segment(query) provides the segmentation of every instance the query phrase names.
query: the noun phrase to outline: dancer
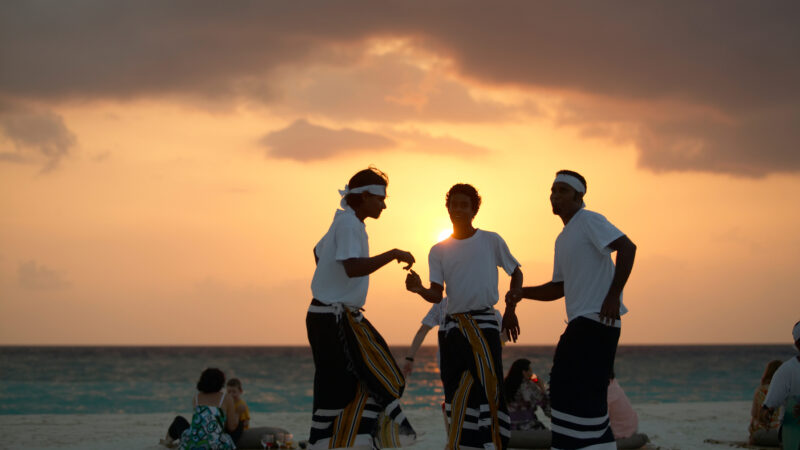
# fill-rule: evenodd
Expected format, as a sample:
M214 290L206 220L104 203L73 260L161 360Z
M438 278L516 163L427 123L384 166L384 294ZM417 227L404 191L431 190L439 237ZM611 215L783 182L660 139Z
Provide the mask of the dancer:
M523 298L544 301L552 301L565 297L568 325L561 337L555 352L550 381L553 441L552 449L577 449L589 447L593 449L616 449L614 437L609 424L607 401L608 376L612 372L621 326L620 315L628 311L622 303L622 291L632 270L636 249L635 244L602 215L585 209L584 197L587 186L585 178L575 171L563 170L557 173L551 189L550 199L553 213L562 219L564 228L556 240L553 276L552 281L538 286L510 290L506 297L506 311L502 322L510 339L515 341L520 329L514 306ZM612 262L610 254L616 250L616 265Z
M407 289L422 296L427 302L436 303L441 302L444 289L448 299L445 322L439 329L443 336L440 340L441 375L445 393L445 406L449 421L447 449L459 448L506 449L510 431L510 420L502 388L502 363L500 329L493 307L497 302L498 266L511 276L510 288L519 288L522 284L523 274L505 242L497 233L476 229L472 222L480 207L481 199L474 187L467 184L456 184L447 192L446 203L454 231L451 237L433 246L429 254L430 289L424 287L418 274L412 270L406 278Z
M364 316L361 311L366 299L370 274L394 260L408 264L404 269L409 269L415 261L411 253L395 249L370 257L364 220L369 217L377 220L385 206L388 177L377 169L371 167L355 174L341 192L342 200L329 229L314 249L316 268L311 285L313 297L306 319L307 331L315 366L313 401L313 414L309 443L313 448L374 447L396 447L414 442L416 434L401 410L398 400L405 388L405 380L383 338Z

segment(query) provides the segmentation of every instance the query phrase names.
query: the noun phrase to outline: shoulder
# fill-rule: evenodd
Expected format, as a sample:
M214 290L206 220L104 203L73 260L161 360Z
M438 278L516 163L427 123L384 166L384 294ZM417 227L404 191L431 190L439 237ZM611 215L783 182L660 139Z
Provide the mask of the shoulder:
M609 222L607 218L603 215L594 211L588 210L583 208L577 215L578 220L583 222L590 223L605 223Z
M505 243L504 239L496 232L479 229L477 232L480 235L476 236L480 239L484 239L493 243Z

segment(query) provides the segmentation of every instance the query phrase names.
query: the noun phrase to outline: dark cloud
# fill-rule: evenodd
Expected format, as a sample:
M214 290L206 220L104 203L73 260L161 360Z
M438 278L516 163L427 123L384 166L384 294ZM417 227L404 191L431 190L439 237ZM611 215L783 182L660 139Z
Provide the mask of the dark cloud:
M62 289L69 286L69 282L65 280L61 274L33 260L19 264L17 272L19 285L25 289L36 290L51 290Z
M0 105L0 143L7 141L4 145L0 146L0 161L19 163L41 164L43 172L55 169L76 143L76 137L66 126L60 116L47 111L40 111L8 105Z
M383 151L396 145L392 140L380 135L348 129L342 129L336 130L312 124L305 120L299 119L284 129L271 132L262 139L261 143L269 148L266 154L270 157L292 159L300 161L310 161L330 158L337 155L368 151Z
M413 95L377 99L381 89L365 84L362 94L351 86L343 97L322 80L312 78L303 98L286 97L275 77L312 63L320 67L354 67L364 60L364 43L371 39L405 39L409 45L448 62L460 78L487 85L552 90L598 101L606 98L605 111L610 116L619 115L612 108L621 101L644 105L665 102L682 105L669 113L676 114L688 106L709 110L709 117L694 121L622 115L614 126L631 124L638 130L633 140L641 151L641 164L656 170L701 170L753 175L800 169L800 140L795 132L800 104L800 26L800 3L790 0L755 2L745 0L675 1L546 2L512 1L489 5L482 1L294 2L250 2L233 5L217 2L32 1L0 3L0 95L41 100L73 98L125 98L168 95L198 95L222 99L244 96L269 104L283 103L322 109L327 115L360 116L362 107L375 103L397 107L376 109L389 121L413 112L426 119L465 120L447 115L452 109L419 109L419 105L435 105L436 93L427 92L434 103L416 103ZM441 84L440 99L466 98L456 85ZM412 71L395 73L400 82L419 76ZM472 101L470 120L476 118L474 106L493 106Z

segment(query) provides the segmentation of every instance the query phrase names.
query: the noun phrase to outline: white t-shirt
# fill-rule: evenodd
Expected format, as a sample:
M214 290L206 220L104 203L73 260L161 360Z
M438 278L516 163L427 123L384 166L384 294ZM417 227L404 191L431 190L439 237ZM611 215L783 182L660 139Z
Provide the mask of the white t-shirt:
M615 267L610 255L613 251L608 245L624 235L602 215L582 208L570 220L556 239L555 248L553 282L564 282L565 304L569 322L581 315L599 321L599 313L614 276ZM620 295L620 315L626 314L627 310Z
M451 237L433 246L429 254L429 263L430 281L444 286L448 300L446 309L447 314L452 314L493 307L498 301L498 276L497 267L502 267L510 276L519 264L511 254L504 240L496 233L478 229L471 237L462 240Z
M773 376L768 392L763 404L773 409L784 404L789 397L800 397L800 362L796 356L789 360L785 361L777 370Z
M369 257L368 238L365 228L365 224L356 217L354 210L348 206L343 210L337 210L332 223L327 232L315 247L315 252L319 260L317 264L311 284L312 296L322 302L327 304L340 303L356 307L361 307L365 304L369 283L369 276L351 278L347 276L342 261L352 258L362 258Z

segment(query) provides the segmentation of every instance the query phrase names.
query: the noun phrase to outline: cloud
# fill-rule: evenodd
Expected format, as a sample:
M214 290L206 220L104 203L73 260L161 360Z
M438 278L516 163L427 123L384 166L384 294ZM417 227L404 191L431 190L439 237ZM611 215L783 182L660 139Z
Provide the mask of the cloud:
M467 157L484 156L489 154L490 150L484 147L471 144L462 140L448 136L434 136L427 133L414 130L416 131L389 131L388 134L402 141L405 149L429 154L436 154L455 155L463 157Z
M0 3L0 52L4 63L0 75L0 96L41 101L177 96L202 96L223 101L240 98L294 110L296 116L319 111L329 118L360 119L374 111L377 120L486 120L497 113L497 121L515 112L504 105L473 99L469 90L489 87L556 92L575 102L587 101L601 108L606 116L620 116L611 126L638 130L626 136L639 148L642 166L655 170L697 170L752 175L800 170L797 118L799 114L800 44L800 3L790 0L763 3L738 0L647 2L612 1L597 3L511 1L489 7L481 1L341 2L254 2L235 8L214 1L151 3L108 1L47 2L33 1ZM414 66L403 60L380 59L371 54L369 43L399 41L431 57L435 64ZM621 102L636 105L673 104L663 113L674 116L662 121L646 115L621 115L613 109ZM698 122L676 116L686 109L705 110L709 114ZM575 122L575 126L602 134L593 122ZM443 74L431 83L421 75ZM296 84L285 84L294 75L302 76Z
M7 144L2 146L10 146L14 149L0 147L0 161L16 163L29 163L42 164L42 170L46 172L55 169L63 158L68 156L70 150L76 143L76 137L65 125L62 118L54 113L7 105L0 105L0 138L5 138Z
M33 290L53 290L62 289L71 286L69 282L65 280L61 274L33 260L19 264L17 271L19 285L26 289Z
M337 155L368 151L383 151L396 145L392 140L380 135L353 130L348 128L336 130L312 124L303 119L299 119L284 129L271 132L261 139L261 143L268 147L267 153L269 157L292 159L305 162L330 158Z

